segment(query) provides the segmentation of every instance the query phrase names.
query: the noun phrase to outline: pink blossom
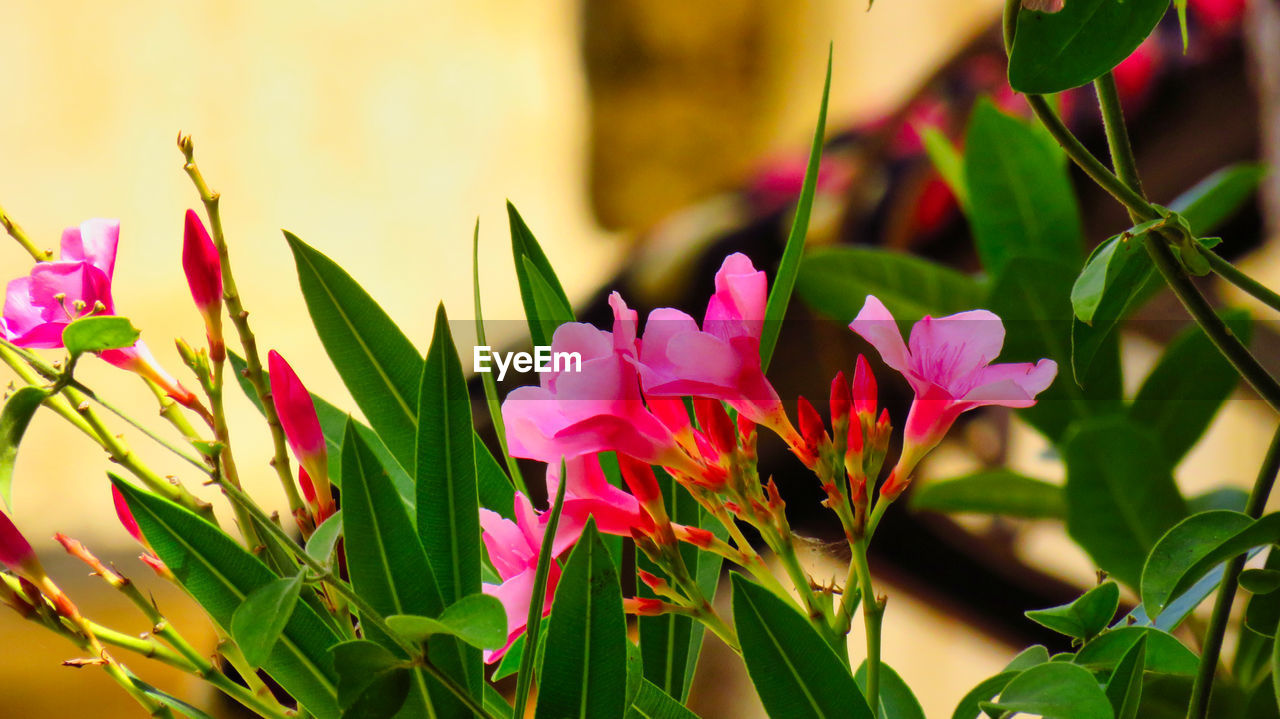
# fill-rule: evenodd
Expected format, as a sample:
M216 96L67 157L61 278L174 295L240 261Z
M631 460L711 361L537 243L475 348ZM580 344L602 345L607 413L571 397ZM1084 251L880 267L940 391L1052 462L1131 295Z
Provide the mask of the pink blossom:
M680 449L671 430L644 406L635 364L637 316L615 292L609 299L615 315L612 333L581 323L567 323L557 328L552 340L551 352L577 352L581 357L581 367L541 373L539 386L521 387L511 392L502 406L511 455L556 464L564 457L570 458L602 451L616 451L652 463L696 472L697 468Z
M651 529L653 524L647 513L642 509L638 498L609 483L601 467L598 455L590 454L564 460L568 478L558 537L571 527L574 538L580 533L588 518L594 516L599 532L627 537L631 536L633 529ZM561 479L561 465L553 462L547 466L546 480L548 497L556 496ZM636 461L622 454L619 458L620 463Z
M115 311L111 290L119 233L118 220L92 219L64 231L61 240L61 260L35 263L29 275L11 280L7 287L3 315L0 319L0 334L17 346L36 349L62 347L62 332L73 320L90 315L113 315ZM161 368L141 340L132 347L98 353L102 359L120 368L135 372L163 387L168 394L183 405L195 408L198 404L196 397Z
M43 573L36 558L33 548L13 523L6 513L0 512L0 563L16 573L26 576L38 576Z
M778 395L764 375L760 359L760 341L767 299L767 283L765 272L757 271L745 255L736 252L725 259L715 278L716 291L709 302L701 328L691 316L669 307L650 312L640 344L639 360L641 381L646 396L657 397L694 396L722 400L755 423L766 425L785 438L796 438Z
M495 512L483 508L479 509L482 535L489 557L502 580L501 584L483 584L483 592L500 599L507 614L508 642L499 650L485 652L485 661L491 663L500 659L516 639L525 632L533 594L539 555L548 517L537 513L524 495L517 492L515 499L515 522L507 519ZM577 539L582 527L578 524L575 532L573 528L558 527L552 550L554 556L558 556L569 549ZM543 609L543 617L550 613L554 591L561 573L558 563L553 560L549 566Z
M307 483L311 485L316 501L316 515L318 522L332 513L333 503L328 476L328 458L325 440L312 397L290 365L274 349L268 352L268 366L272 399L287 441L306 476L306 480L300 479L305 492Z
M894 317L876 297L868 296L862 309L850 328L874 346L886 364L903 374L916 394L904 428L904 446L902 457L881 493L891 497L904 488L916 463L940 441L960 414L976 407L992 405L1020 408L1034 405L1036 395L1048 388L1056 376L1057 366L1053 360L1043 359L1035 363L990 364L1001 352L1005 334L1001 319L990 311L974 310L940 318L924 317L913 326L908 342L904 343Z

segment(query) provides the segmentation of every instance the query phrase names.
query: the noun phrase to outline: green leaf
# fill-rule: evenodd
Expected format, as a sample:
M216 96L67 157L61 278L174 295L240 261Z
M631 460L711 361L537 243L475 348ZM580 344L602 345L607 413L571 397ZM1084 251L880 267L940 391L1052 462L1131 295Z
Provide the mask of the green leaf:
M234 612L253 591L279 578L265 565L210 522L171 502L133 487L127 482L112 474L112 481L124 496L144 535L157 555L173 573L178 582L192 595L216 624L225 631L229 630ZM339 715L337 700L337 677L327 650L341 639L308 604L299 603L263 668L281 686L319 719L336 719Z
M1106 632L1085 644L1077 654L1072 662L1093 671L1111 671L1120 665L1133 646L1141 641L1145 642L1145 671L1149 672L1187 677L1194 676L1198 668L1198 657L1168 632L1149 627L1130 626L1117 628Z
M952 719L977 719L982 713L981 706L1000 693L1023 670L1019 669L1015 671L1005 671L984 680L972 689L961 699L952 715Z
M1189 515L1216 509L1226 509L1234 511L1244 511L1248 500L1248 492L1238 487L1220 487L1192 497L1187 500Z
M961 153L946 135L936 127L926 126L922 130L923 145L934 166L967 214L969 205L968 190L964 174L964 161Z
M490 684L486 683L484 687L483 707L496 719L512 719L512 707L507 701L505 697Z
M1120 416L1081 421L1068 435L1062 448L1067 468L1068 534L1083 547L1100 567L1131 587L1137 587L1143 572L1142 561L1168 529L1186 516L1186 506L1174 483L1169 465L1163 458L1158 441L1147 431Z
M563 324L575 321L574 313L568 302L558 295L555 289L538 269L536 264L526 255L523 259L525 267L525 275L528 281L535 309L535 313L529 321L538 325L542 334L547 340L548 346L553 341L555 330Z
M918 486L909 497L912 509L952 513L967 512L1029 518L1053 518L1062 519L1066 517L1066 503L1062 487L1003 468L979 471L962 477L945 480L931 480Z
M343 445L343 498L344 547L351 584L357 593L381 616L410 615L437 617L444 608L436 578L407 511L385 472L350 424ZM407 700L410 716L431 715L465 716L467 711L448 691L419 669L413 672L413 692ZM466 673L456 641L434 642L429 653L432 661L461 684L466 685ZM396 641L373 627L365 625L365 636L399 656L403 653Z
M872 712L844 662L807 620L781 599L768 590L747 580L739 574L733 574L733 616L747 670L770 719L872 719Z
M1028 618L1052 630L1071 637L1086 640L1096 635L1106 628L1114 616L1119 604L1119 587L1115 582L1107 581L1091 589L1069 604L1042 610L1031 610L1024 613Z
M231 633L247 662L254 667L261 667L269 658L287 623L292 616L301 594L303 575L299 573L293 577L275 580L250 592L242 605L233 612L231 623Z
M337 510L334 514L327 518L315 531L306 543L305 550L309 556L321 563L328 564L331 560L338 541L342 536L343 531L342 516L342 510Z
M526 626L525 636L521 638L524 647L520 658L515 699L513 703L513 716L524 717L535 666L540 653L538 645L542 627L547 583L551 565L557 561L553 554L554 542L565 499L567 481L561 481L558 487L556 496L552 504L540 547ZM561 477L567 477L567 470L562 459Z
M1037 94L1055 93L1086 84L1109 71L1131 54L1153 30L1168 6L1168 0L1077 0L1066 4L1060 12L1050 14L1023 9L1018 15L1016 32L1010 56L1008 73L1010 85L1018 92Z
M332 651L339 678L339 700L343 710L342 719L383 719L397 715L406 702L411 682L406 663L379 644L365 640L355 640L337 644Z
M800 269L820 167L831 81L832 63L832 49L830 45L823 93L817 122L800 195L797 202L792 224L779 266L767 301L760 343L761 365L767 371Z
M1269 594L1280 590L1280 570L1268 569L1251 569L1243 570L1239 577L1239 586L1252 594Z
M699 719L697 715L675 699L665 693L653 683L646 679L641 682L640 687L626 715L627 719Z
M1146 254L1142 240L1147 231L1162 220L1154 220L1139 225L1124 232L1113 236L1096 247L1090 254L1071 290L1071 301L1076 317L1087 324L1091 324L1108 289L1118 287L1126 290L1131 289L1128 284L1150 267L1150 261Z
M1116 719L1136 719L1141 701L1143 676L1146 660L1146 637L1144 636L1134 644L1117 665L1106 683L1105 692L1114 710Z
M1012 257L1035 257L1077 266L1082 254L1082 232L1075 196L1058 148L1051 147L1026 123L1003 113L988 100L983 98L975 108L966 134L964 174L970 197L968 215L982 265L989 275L998 276Z
M547 655L556 659L543 665L536 711L537 719L564 719L569 716L584 719L622 718L626 712L626 624L618 578L608 551L601 542L594 521L590 519L570 556L556 590L546 645Z
M1176 466L1206 431L1211 420L1239 382L1239 376L1199 327L1193 323L1170 343L1157 364L1144 381L1130 409L1130 417L1138 424L1150 428L1161 444L1167 461ZM1223 313L1223 319L1235 335L1247 345L1252 335L1252 325L1247 310L1232 310Z
M169 708L190 719L214 719L211 716L198 708L163 691L138 678L126 669L133 684L149 696Z
M136 343L141 332L133 326L127 318L118 316L91 316L74 320L65 327L62 334L62 343L73 358L88 352L97 352L130 347Z
M536 239L512 203L508 202L507 207L511 236L512 252L520 293L534 346L550 346L553 330L559 324L554 317L545 317L540 314L534 287L534 281L529 272L531 267L545 286L536 291L551 296L543 300L546 304L560 308L571 308L572 305L563 289L553 268ZM573 316L570 309L569 318Z
M879 715L885 719L926 719L923 710L907 683L887 664L880 663L880 704ZM865 690L867 669L865 660L855 674L855 679L860 689Z
M1280 513L1269 514L1255 521L1245 514L1223 510L1215 510L1188 517L1167 532L1150 552L1142 572L1141 597L1148 614L1156 617L1169 600L1184 592L1215 566L1254 547L1280 542Z
M39 387L27 386L18 389L9 397L0 413L0 498L7 507L12 507L12 485L19 445L37 409L49 395L47 391Z
M505 459L510 477L502 476L506 483L513 484L522 490L526 490L516 460L509 455L504 422L494 377L491 372L480 373L488 410L501 453ZM482 308L479 269L479 219L477 219L473 235L473 300L475 320L476 346L488 346ZM477 464L482 461L477 444ZM484 488L482 483L481 488L481 501L484 502ZM483 478L484 471L478 465L478 470ZM486 504L487 508L502 512ZM510 518L511 514L503 513L504 517Z
M1200 236L1212 231L1237 212L1253 195L1268 172L1265 165L1257 163L1237 163L1218 170L1182 194L1169 204L1169 209L1182 215L1189 223L1193 233Z
M472 438L474 450L478 498L480 506L495 512L508 519L514 519L514 502L515 488L494 457L477 434L473 432Z
M797 290L803 300L818 312L841 322L850 322L862 308L868 294L878 297L901 323L913 322L926 315L939 316L975 308L983 303L985 292L977 281L950 268L910 255L884 250L854 247L815 249L804 257L797 281Z
M1115 719L1106 695L1088 671L1074 664L1051 662L1027 669L1010 681L1000 694L999 701L991 705L1003 711L1021 712L1038 715L1046 719Z
M311 317L323 346L355 402L390 452L405 469L412 471L417 430L417 392L422 373L422 358L411 342L372 297L340 266L290 233L284 233L294 256L300 285Z
M439 634L451 635L479 649L499 649L507 642L507 620L505 610L497 598L486 594L478 593L463 597L448 607L436 618L396 614L387 618L388 625L405 639L417 643L425 642L429 637Z
M516 638L493 670L489 677L492 682L514 675L519 671L528 634L527 633ZM544 617L539 623L539 629L538 634L545 634L548 623L548 619Z
M1121 411L1122 382L1118 343L1114 338L1101 344L1104 361L1100 361L1076 382L1064 375L1073 355L1071 334L1072 324L1068 309L1070 290L1076 271L1067 263L1036 257L1016 256L1009 260L992 284L985 306L1003 319L1007 332L1000 358L1001 362L1034 362L1047 357L1058 363L1060 375L1047 390L1039 395L1037 405L1020 411L1019 415L1056 444L1061 442L1066 431L1073 421Z

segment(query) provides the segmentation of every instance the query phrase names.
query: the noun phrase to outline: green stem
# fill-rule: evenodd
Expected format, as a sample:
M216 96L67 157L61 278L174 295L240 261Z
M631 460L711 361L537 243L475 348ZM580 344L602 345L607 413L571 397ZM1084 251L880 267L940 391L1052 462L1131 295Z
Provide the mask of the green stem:
M1241 271L1233 264L1211 250L1205 248L1201 253L1208 261L1212 269L1223 278L1271 308L1280 311L1280 295Z
M855 547L852 561L857 567L866 637L867 650L866 697L874 715L879 716L879 680L881 660L881 633L884 608L884 603L876 598L871 578L867 554L867 541L864 537Z
M1096 79L1094 83L1110 152L1118 180L1133 191L1145 203L1145 195L1136 163L1136 157L1126 128L1123 111L1116 82L1113 73L1109 72Z
M0 206L0 223L11 237L16 240L33 259L38 262L49 262L54 260L54 252L48 249L42 250L34 243L26 233L8 214L4 209Z
M1209 624L1206 630L1198 671L1193 684L1187 719L1205 719L1208 714L1213 682L1236 590L1237 582L1247 556L1242 554L1228 562L1217 595ZM1280 470L1280 428L1277 429L1263 463L1259 470L1245 510L1249 517L1256 519L1261 516Z

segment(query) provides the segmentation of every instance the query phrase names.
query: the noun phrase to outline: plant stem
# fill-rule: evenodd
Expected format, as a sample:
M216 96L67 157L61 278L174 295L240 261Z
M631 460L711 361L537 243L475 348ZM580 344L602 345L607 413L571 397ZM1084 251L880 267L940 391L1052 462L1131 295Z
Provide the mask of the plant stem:
M1241 271L1233 264L1209 249L1204 249L1202 253L1208 261L1212 269L1220 276L1271 308L1280 311L1280 295Z
M1227 563L1205 635L1198 671L1192 689L1187 719L1205 719L1208 714L1213 682L1236 590L1237 582L1247 556L1242 553ZM1261 516L1280 470L1280 427L1278 427L1256 478L1244 512L1255 520Z
M1117 178L1145 202L1145 195L1136 163L1136 159L1126 127L1117 85L1113 73L1109 72L1096 79L1094 83L1101 113L1104 120L1104 127L1112 160Z
M184 168L197 190L205 209L210 225L212 237L219 255L223 284L223 297L227 312L239 336L247 366L247 378L253 387L261 405L273 438L274 452L272 463L283 487L291 512L295 515L305 507L294 483L284 432L262 369L255 336L248 323L248 312L243 306L234 278L219 209L220 195L210 189L194 159L194 149L190 136L179 135L178 143L185 159Z
M867 649L866 698L874 716L879 716L879 684L881 644L881 631L885 604L875 596L867 556L867 540L864 538L855 545L852 561L856 564L860 588L862 609L864 619Z
M8 214L4 209L0 206L0 222L4 227L7 233L21 245L36 262L46 262L53 261L54 255L53 250L40 250L26 233Z

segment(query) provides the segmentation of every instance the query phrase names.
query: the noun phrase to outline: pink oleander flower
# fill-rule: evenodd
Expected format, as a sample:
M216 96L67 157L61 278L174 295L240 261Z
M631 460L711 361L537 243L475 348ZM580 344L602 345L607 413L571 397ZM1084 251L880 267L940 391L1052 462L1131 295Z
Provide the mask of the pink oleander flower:
M924 317L913 326L908 342L904 343L894 317L876 297L868 296L862 309L849 327L875 347L887 365L903 374L916 394L904 428L904 448L898 464L880 492L891 499L904 489L916 464L940 441L960 414L974 408L992 405L1020 408L1034 405L1036 395L1048 388L1056 376L1057 366L1053 360L1043 359L1035 363L990 364L1001 352L1005 334L1001 319L990 311L974 310L940 318Z
M715 277L716 292L710 299L701 328L689 314L670 308L662 308L652 311L647 320L638 358L642 387L647 398L693 396L722 400L754 422L771 428L793 445L799 440L774 389L764 375L760 359L760 342L767 299L767 280L764 272L757 271L745 254L735 253L726 258Z
M326 443L311 395L292 368L274 349L268 352L268 366L272 399L287 441L300 466L300 481L318 522L333 513L334 505L328 474L328 460Z
M581 356L581 367L541 373L539 386L520 387L509 394L502 406L511 455L557 464L563 456L570 458L602 451L614 451L656 464L696 474L698 467L680 448L671 430L644 406L635 364L637 316L615 291L608 300L615 313L612 333L583 323L565 323L553 335L551 352L575 352Z
M4 512L0 512L0 563L15 573L30 578L43 576L43 571L30 544Z
M654 523L640 505L641 493L650 498L644 491L634 496L609 483L600 465L598 455L591 454L565 459L564 464L568 476L563 509L557 536L568 530L576 537L585 525L588 517L594 516L600 533L631 537L633 529L647 531L652 529ZM556 496L561 479L561 466L555 462L547 466L546 482L548 498ZM636 462L625 455L619 455L619 463Z
M479 509L483 540L495 569L503 580L501 584L483 584L483 592L500 599L507 614L508 641L500 650L485 652L485 662L490 663L500 660L516 639L525 632L533 594L539 555L548 517L537 513L524 495L517 492L515 499L515 522L507 519L495 512L483 508ZM569 527L561 525L557 530L552 550L554 556L559 556L570 548L576 541L583 526ZM550 613L554 591L561 573L558 562L550 562L543 608L543 617Z
M222 337L221 316L223 285L219 254L206 229L195 211L188 209L185 215L182 260L183 267L194 302L205 321L211 360L222 361L225 357L225 348Z
M7 286L3 315L0 319L0 334L15 345L35 349L62 348L62 331L74 320L89 315L111 315L115 313L111 290L119 233L118 220L92 219L62 232L60 261L35 263L29 275L11 280ZM133 347L98 353L102 359L116 366L136 373L158 384L176 401L193 409L199 406L197 398L160 367L143 342L139 340Z

